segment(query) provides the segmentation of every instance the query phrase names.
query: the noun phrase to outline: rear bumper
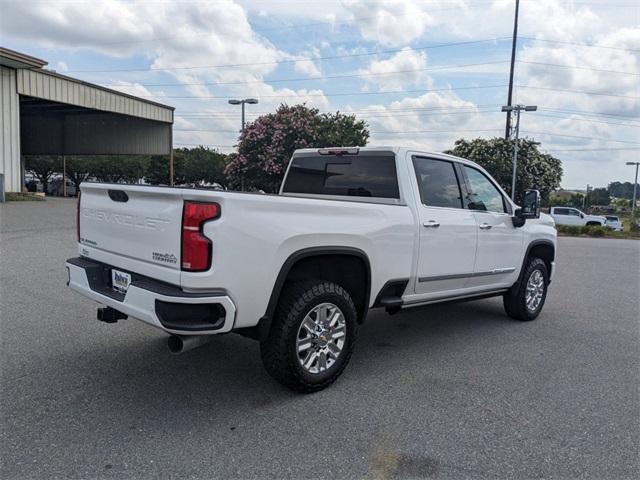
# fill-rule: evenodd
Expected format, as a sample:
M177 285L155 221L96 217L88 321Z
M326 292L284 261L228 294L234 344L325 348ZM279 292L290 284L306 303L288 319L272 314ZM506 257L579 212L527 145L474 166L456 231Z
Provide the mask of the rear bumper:
M177 287L134 274L132 282L125 294L118 293L109 286L110 266L83 258L70 258L66 263L69 287L84 296L172 334L189 335L219 334L231 331L235 320L236 308L231 298L222 292L212 292L200 293L184 292Z

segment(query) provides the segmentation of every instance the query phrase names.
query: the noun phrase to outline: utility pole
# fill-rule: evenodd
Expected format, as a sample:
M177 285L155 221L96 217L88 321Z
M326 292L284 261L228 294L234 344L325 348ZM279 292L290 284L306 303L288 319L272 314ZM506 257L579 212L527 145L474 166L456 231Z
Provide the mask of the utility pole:
M259 104L258 100L253 98L249 98L245 99L231 99L227 102L232 105L241 105L241 128L240 133L242 134L244 130L245 126L245 104ZM241 179L241 191L244 191L244 175Z
M67 193L66 182L67 178L66 171L66 156L64 155L62 156L63 164L63 197L67 198Z
M582 209L585 210L587 205L587 200L590 190L590 186L591 185L587 184L585 196L584 194L583 198Z
M511 199L515 202L516 179L517 167L517 160L519 145L519 137L520 115L521 111L536 111L538 106L530 106L520 105L512 106L508 105L502 107L502 112L507 112L508 118L510 118L512 112L516 111L516 123L514 136L515 140L512 167L512 176ZM510 139L508 135L506 139Z
M508 96L507 106L511 108L512 104L513 85L514 77L515 61L517 41L518 24L519 6L519 0L515 0L515 10L511 57ZM507 112L505 134L505 139L509 139L511 132L511 117L510 112Z
M626 162L626 165L635 165L636 169L635 170L635 176L633 192L632 205L632 222L635 222L635 213L637 193L638 181L638 167L640 166L640 162Z

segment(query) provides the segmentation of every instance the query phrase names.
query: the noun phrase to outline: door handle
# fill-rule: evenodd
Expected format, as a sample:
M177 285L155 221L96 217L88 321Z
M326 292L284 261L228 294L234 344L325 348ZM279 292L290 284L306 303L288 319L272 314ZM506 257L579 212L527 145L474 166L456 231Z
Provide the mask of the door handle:
M492 225L489 224L485 222L479 225L479 228L483 230L488 230L492 228Z
M429 220L428 222L424 222L423 225L424 227L431 228L436 228L440 226L440 223L439 223L434 220Z

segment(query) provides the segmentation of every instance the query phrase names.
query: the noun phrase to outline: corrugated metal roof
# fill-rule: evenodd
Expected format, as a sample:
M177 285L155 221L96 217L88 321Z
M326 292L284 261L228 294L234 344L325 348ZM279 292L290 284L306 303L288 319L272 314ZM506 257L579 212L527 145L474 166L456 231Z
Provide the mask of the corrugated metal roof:
M167 123L173 123L173 107L146 100L121 92L103 87L45 70L27 69L17 69L17 90L19 94L28 96L87 108L152 120Z
M2 47L0 47L0 65L1 65L13 68L41 68L48 64L48 62L26 54Z

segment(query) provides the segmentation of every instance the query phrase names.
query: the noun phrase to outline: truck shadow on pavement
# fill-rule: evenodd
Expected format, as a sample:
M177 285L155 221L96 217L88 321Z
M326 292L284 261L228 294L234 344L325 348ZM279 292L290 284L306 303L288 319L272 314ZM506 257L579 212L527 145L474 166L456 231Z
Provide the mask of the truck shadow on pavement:
M99 376L104 383L103 395L121 403L142 404L164 408L170 404L174 413L184 408L185 413L196 406L209 411L213 406L219 413L248 408L259 409L307 397L288 390L271 379L262 367L258 342L232 334L222 336L203 346L174 357L167 350L165 336L135 347L142 350L136 357L145 357L145 362L121 360L114 365L112 359L86 356L81 360L106 366ZM460 342L473 342L473 338L499 337L504 330L522 327L521 323L509 319L503 312L501 303L494 301L434 306L391 316L380 310L372 311L368 320L360 329L355 351L350 363L340 380L328 389L351 389L351 383L368 382L372 376L396 378L406 366L406 362L428 365L432 356L461 347ZM120 355L112 349L101 356Z

